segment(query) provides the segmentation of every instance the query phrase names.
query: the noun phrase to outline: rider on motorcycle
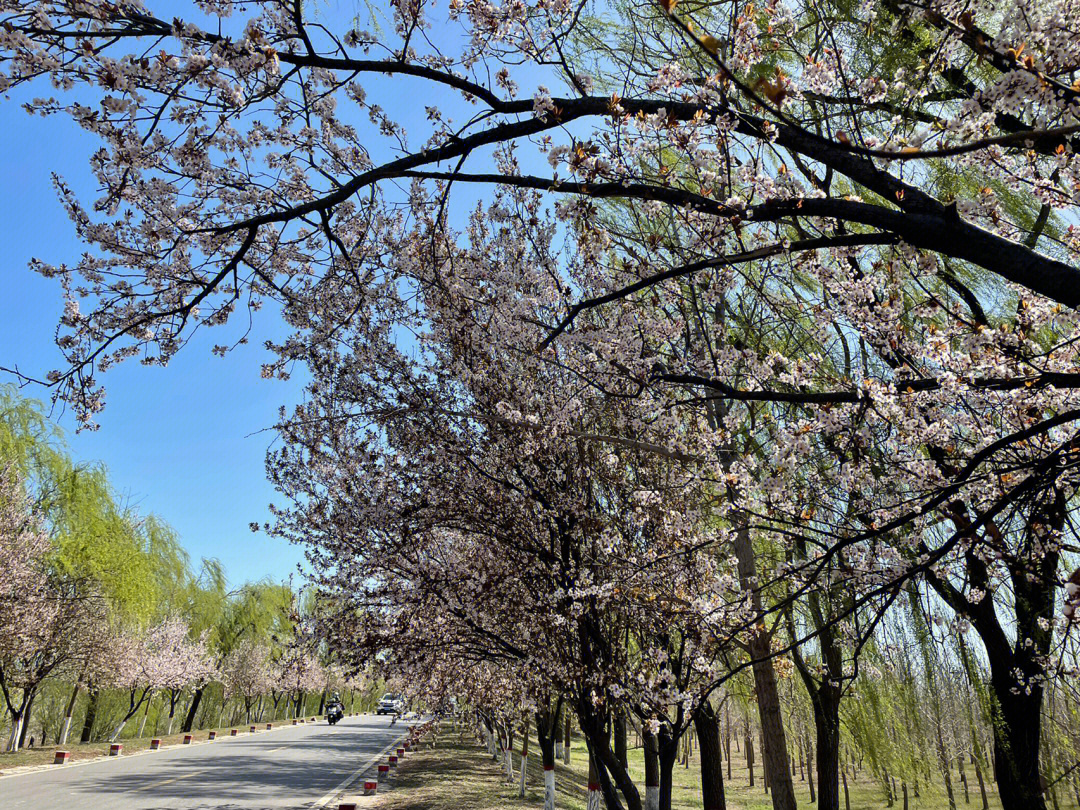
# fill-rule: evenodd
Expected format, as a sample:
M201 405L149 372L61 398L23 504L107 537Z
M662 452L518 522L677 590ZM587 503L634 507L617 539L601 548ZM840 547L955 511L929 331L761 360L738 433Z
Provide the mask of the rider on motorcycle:
M326 716L330 725L336 724L344 715L343 706L337 694L335 693L328 704L326 710Z

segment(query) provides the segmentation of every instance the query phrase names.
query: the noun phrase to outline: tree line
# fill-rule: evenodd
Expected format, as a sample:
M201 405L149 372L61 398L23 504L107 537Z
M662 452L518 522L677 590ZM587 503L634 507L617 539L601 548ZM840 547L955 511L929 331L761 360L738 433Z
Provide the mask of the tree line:
M347 678L305 630L314 600L298 595L288 583L252 582L230 590L220 563L210 559L193 566L174 531L157 516L141 514L119 500L102 465L75 463L39 404L0 388L0 689L6 710L1 725L8 752L33 744L61 744L155 734L321 712L329 694L336 692L362 706L373 701L372 684Z

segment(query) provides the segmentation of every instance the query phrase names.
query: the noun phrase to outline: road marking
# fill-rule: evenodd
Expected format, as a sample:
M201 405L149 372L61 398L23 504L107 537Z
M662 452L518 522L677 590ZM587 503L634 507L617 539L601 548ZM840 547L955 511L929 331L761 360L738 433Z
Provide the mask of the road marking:
M367 770L388 752L397 747L398 743L404 738L405 734L403 733L381 751L355 770L331 791L318 800L315 804L311 805L312 808L322 808L336 796L343 791L355 781L361 774Z
M271 750L267 753L273 753L284 750L291 747L292 746L284 745Z
M157 787L172 783L184 779L189 778L205 771L207 769L198 769L200 770L191 771L185 774L155 783L150 787Z

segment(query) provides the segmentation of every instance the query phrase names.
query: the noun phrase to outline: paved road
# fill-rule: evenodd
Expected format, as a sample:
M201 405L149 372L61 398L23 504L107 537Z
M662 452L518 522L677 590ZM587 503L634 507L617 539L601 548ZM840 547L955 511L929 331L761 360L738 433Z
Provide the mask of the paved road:
M387 717L362 716L345 719L332 728L325 721L220 740L212 743L166 749L132 756L15 775L0 779L0 809L5 810L208 810L272 810L325 807L334 809L335 790L342 782L374 760L376 756L406 732L407 726L400 722L391 728ZM363 786L353 782L348 792Z

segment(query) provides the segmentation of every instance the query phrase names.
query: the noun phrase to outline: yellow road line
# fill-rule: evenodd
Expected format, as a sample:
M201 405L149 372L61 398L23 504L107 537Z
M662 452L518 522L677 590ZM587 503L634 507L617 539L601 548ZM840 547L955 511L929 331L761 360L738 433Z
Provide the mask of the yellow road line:
M198 769L200 770L191 771L183 775L171 778L154 784L155 787L165 785L180 780L188 778L203 772L207 769Z

